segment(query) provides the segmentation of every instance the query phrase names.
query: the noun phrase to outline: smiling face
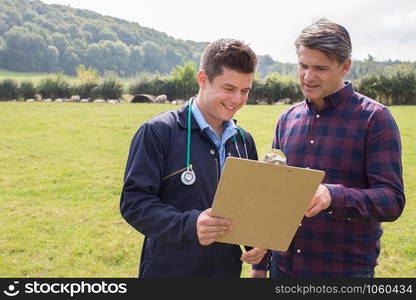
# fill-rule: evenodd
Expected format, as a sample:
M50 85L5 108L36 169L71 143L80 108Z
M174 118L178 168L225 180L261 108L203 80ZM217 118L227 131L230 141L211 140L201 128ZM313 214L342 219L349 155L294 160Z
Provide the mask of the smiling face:
M232 119L234 115L247 101L249 92L251 88L254 75L253 73L241 73L223 66L223 72L219 75L215 76L210 83L204 70L200 70L198 74L198 81L200 88L197 104L207 123L217 131L218 129L221 131L223 122Z
M328 96L336 92L344 87L344 83L343 79L348 72L351 66L351 60L349 59L341 65L335 59L331 60L321 51L305 47L302 44L298 49L297 53L298 55L298 74L303 95L314 102L318 107L322 107L324 103L323 99Z

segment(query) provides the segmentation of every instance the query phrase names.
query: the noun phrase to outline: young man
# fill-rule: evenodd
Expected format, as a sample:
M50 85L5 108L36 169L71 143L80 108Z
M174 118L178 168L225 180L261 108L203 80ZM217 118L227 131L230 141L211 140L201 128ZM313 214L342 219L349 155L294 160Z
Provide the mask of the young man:
M281 149L287 157L287 163L293 166L323 170L327 173L313 198L307 211L287 252L272 251L272 258L270 262L270 277L373 277L380 249L380 240L382 233L380 222L393 221L401 215L405 202L402 174L401 145L399 131L393 117L385 106L354 91L351 83L343 81L351 66L351 44L349 34L344 27L323 19L304 29L295 43L297 49L300 85L306 100L292 107L282 114L278 121L273 142L273 148ZM265 277L269 254L259 265L253 266L252 277Z
M238 40L222 39L209 44L202 55L198 76L199 90L198 96L191 98L187 105L178 110L163 113L144 123L139 129L132 141L126 168L120 205L121 213L128 223L145 236L141 255L139 277L240 277L242 261L249 263L258 263L267 250L254 248L242 254L239 246L215 242L219 236L233 229L230 220L211 216L211 206L226 156L236 156L257 160L257 153L253 139L249 133L236 126L232 119L235 113L246 103L252 83L256 65L256 56L248 46Z

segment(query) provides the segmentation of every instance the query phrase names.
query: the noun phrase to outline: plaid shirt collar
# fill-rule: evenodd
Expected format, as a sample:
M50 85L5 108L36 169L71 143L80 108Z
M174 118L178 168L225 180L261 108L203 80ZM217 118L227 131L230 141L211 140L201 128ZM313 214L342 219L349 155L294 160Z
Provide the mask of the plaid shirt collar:
M352 96L354 92L353 87L351 82L344 82L345 86L341 89L334 93L324 98L324 103L325 105L321 110L329 108L335 108L344 102L344 101ZM315 104L313 104L312 100L306 98L306 102L309 108L315 111L319 111Z

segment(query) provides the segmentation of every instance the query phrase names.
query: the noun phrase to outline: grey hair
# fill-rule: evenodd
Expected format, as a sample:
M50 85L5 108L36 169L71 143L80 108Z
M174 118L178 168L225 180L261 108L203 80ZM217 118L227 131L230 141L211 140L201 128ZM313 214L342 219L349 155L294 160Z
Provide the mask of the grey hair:
M335 60L340 64L344 63L351 57L352 47L350 37L348 31L342 26L323 18L315 22L311 25L303 29L295 42L296 49L299 50L299 47L303 45L308 48L318 50L324 53L331 61Z

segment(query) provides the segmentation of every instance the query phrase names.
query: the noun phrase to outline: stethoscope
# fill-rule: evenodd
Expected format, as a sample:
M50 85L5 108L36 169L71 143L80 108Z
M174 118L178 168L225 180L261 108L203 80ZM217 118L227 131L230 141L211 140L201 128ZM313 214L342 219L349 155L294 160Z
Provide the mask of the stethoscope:
M186 165L186 169L181 175L181 180L183 184L187 185L191 185L195 182L196 178L195 172L193 170L190 163L191 141L191 129L192 111L192 107L194 100L193 98L189 103L188 110L188 121L187 144ZM244 132L243 132L241 128L237 127L237 132L242 137L245 153L245 157L248 158L248 153L246 143L246 136ZM232 139L235 147L238 154L239 158L241 158L241 154L237 145L237 140L236 135L232 135Z

